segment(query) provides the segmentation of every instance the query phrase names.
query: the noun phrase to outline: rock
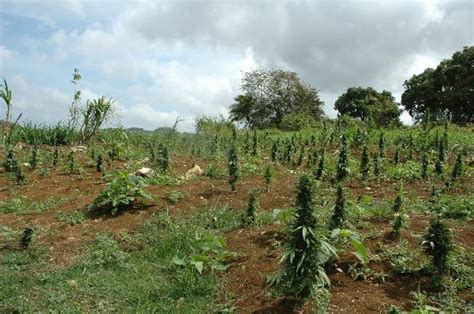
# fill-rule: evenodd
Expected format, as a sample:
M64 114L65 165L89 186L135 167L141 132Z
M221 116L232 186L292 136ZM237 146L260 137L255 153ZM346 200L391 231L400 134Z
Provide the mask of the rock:
M136 177L137 176L146 177L152 177L155 173L155 171L153 169L144 167L135 172Z
M188 180L196 176L201 176L205 173L204 172L198 165L195 165L195 166L186 172L186 174L180 179Z

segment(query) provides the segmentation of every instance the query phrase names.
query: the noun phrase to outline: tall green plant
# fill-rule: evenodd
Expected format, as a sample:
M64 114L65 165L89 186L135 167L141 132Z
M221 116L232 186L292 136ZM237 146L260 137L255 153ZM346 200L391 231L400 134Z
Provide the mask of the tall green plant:
M337 165L336 180L339 182L343 180L349 175L348 155L347 142L346 137L347 136L343 135L341 140L341 144L338 161Z
M308 175L302 175L299 180L296 201L296 212L295 217L288 227L288 239L285 245L285 250L281 260L282 266L281 270L274 275L269 277L269 283L273 286L278 287L284 294L295 299L300 303L304 301L307 297L315 296L318 289L327 287L330 283L323 266L329 259L335 255L335 251L325 240L317 230L317 220L314 214L314 202L313 198L314 188L314 184Z
M360 174L361 174L363 179L366 180L367 180L369 173L369 156L368 149L366 145L364 145L361 157L360 170Z
M236 145L232 145L228 153L228 163L229 179L229 183L231 187L231 191L235 191L236 189L236 184L240 176L240 173L238 159L237 150L235 146Z
M337 190L337 196L332 216L331 216L329 224L329 229L332 230L337 228L341 229L343 226L345 222L346 218L346 211L345 198L343 189L341 185L338 185Z

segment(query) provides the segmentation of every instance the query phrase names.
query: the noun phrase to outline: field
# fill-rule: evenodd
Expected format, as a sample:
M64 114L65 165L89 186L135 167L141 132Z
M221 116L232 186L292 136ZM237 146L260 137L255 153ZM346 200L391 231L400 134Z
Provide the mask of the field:
M441 125L427 129L420 127L367 131L363 127L334 125L298 132L232 130L226 124L212 123L195 134L171 132L138 132L119 130L102 130L94 144L78 146L65 138L63 145L53 146L47 135L58 130L27 126L13 135L13 154L23 176L7 169L8 151L0 151L0 159L4 166L0 171L0 312L177 312L262 312L321 311L355 313L412 311L416 313L473 311L474 253L474 134L472 128ZM280 261L291 233L288 227L294 219L298 181L306 173L314 186L314 212L320 233L338 254L322 264L330 281L329 294L320 286L319 295L301 303L270 285L267 279L284 265ZM439 284L434 287L435 268L426 249L425 233L436 216L450 227L453 244ZM117 208L106 201L90 206L101 193L114 183L119 190L120 175L127 180L141 167L153 168L155 174L138 181L143 195ZM334 212L339 185L344 193L344 220L341 228L351 237L340 237L328 229ZM233 146L236 152L240 174L233 192L229 184L228 153ZM337 180L345 137L347 144L346 176ZM364 145L368 150L368 172L365 176L360 169ZM251 194L256 195L255 216L247 215ZM398 194L402 202L401 212L392 210ZM458 175L453 170L459 157L462 161L462 169ZM394 226L399 217L401 223L397 233ZM426 159L427 168L424 174L422 159ZM99 154L103 162L100 168L97 164ZM350 239L358 239L358 246Z

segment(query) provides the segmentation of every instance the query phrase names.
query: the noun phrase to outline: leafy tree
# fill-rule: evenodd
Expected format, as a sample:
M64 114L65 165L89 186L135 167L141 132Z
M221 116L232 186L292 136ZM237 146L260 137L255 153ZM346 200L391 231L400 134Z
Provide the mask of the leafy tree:
M399 119L401 112L392 94L388 91L377 92L377 91L370 87L366 88L358 87L350 87L345 93L338 97L335 103L335 109L342 115L346 115L365 121L373 122L377 126L399 126L401 123Z
M413 76L408 80L404 82L404 86L405 90L402 96L401 102L410 115L418 122L425 120L435 120L445 119L457 124L465 124L474 122L474 85L474 46L469 46L460 51L454 53L450 59L443 60L435 69L430 68L426 69L423 73Z
M317 120L323 116L322 108L323 104L319 97L318 91L313 87L301 80L295 72L279 70L269 70L259 69L245 73L242 82L242 89L245 93L235 98L235 103L230 106L230 115L231 121L236 121L243 122L247 127L252 128L280 127L282 121L285 116L291 113L305 113Z

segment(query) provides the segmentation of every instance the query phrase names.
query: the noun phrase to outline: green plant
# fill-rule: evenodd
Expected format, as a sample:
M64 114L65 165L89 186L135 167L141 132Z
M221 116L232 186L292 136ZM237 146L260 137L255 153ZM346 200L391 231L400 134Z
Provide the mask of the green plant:
M346 137L347 136L343 135L341 141L341 145L337 166L336 180L339 182L344 180L349 174L348 156L347 147L347 142Z
M381 174L381 156L380 158L379 154L375 154L373 158L374 170L374 176L377 178L379 178Z
M395 198L394 203L392 207L392 211L394 216L392 226L392 233L395 238L398 238L400 235L401 229L407 225L408 216L407 215L403 213L403 184L400 184L400 188L398 193L396 197Z
M318 164L318 167L315 176L316 180L320 180L322 177L324 170L325 157L325 153L324 148L321 152Z
M168 147L163 145L160 149L159 151L160 155L158 159L158 167L159 167L161 172L165 173L169 171L170 167L170 161Z
M274 140L272 145L271 154L271 159L273 163L277 163L280 157L279 146L279 142L276 140Z
M6 157L4 163L3 161L3 166L7 172L14 172L19 167L18 162L13 152L13 150L9 150Z
M453 167L451 175L452 182L460 178L462 174L463 165L461 153L458 153L455 164Z
M434 275L432 278L432 284L434 288L438 289L442 286L443 276L448 270L447 264L449 255L453 248L451 232L446 224L441 219L440 215L436 215L436 217L431 221L426 234L424 236L423 246L426 253L432 257L432 265L434 269Z
M266 191L269 192L270 184L274 175L274 170L272 166L271 165L267 165L265 169L264 176L265 181L266 185Z
M141 177L130 174L125 171L117 172L109 175L110 181L107 185L104 191L102 191L99 195L88 207L89 210L93 210L104 207L109 207L111 214L115 216L119 210L131 205L139 197L147 199L152 199L151 195L146 192L145 189L147 185Z
M345 222L346 218L346 209L344 193L343 189L341 185L340 184L337 188L337 196L335 204L333 213L330 219L329 225L329 229L332 230L338 228L342 228Z
M314 184L308 175L302 175L299 180L297 197L296 198L296 210L295 217L289 226L288 239L285 245L285 249L281 261L283 265L282 269L275 274L269 277L269 283L278 288L284 293L300 302L309 297L314 296L319 289L329 285L329 280L322 265L335 255L334 247L333 249L317 231L317 222L314 212L314 207L313 194Z
M231 187L231 191L235 191L236 189L236 184L239 178L240 174L238 161L237 150L235 146L233 145L230 149L228 153L228 161L229 179L229 183Z
M252 224L255 220L255 218L256 212L259 206L257 197L258 195L258 190L256 189L252 189L250 193L246 214L243 220L244 220L244 225L248 225Z
M214 271L224 271L231 265L228 265L227 260L236 255L226 251L226 243L224 237L217 236L211 233L196 233L193 243L191 243L193 254L181 258L176 255L171 259L173 264L179 267L185 267L190 266L200 274L207 268Z
M257 133L255 130L253 134L252 147L252 156L257 156L258 154L258 138Z
M72 151L69 152L67 160L68 164L68 170L70 174L76 173L77 169L75 161L74 152Z
M29 246L33 238L33 229L26 227L23 232L20 240L19 247L22 249L27 249Z
M398 164L400 161L400 149L397 147L394 157L394 164L397 165L398 165Z
M72 226L84 223L86 220L86 216L84 211L75 211L73 212L59 212L56 217L60 221Z
M168 194L166 199L172 204L176 204L181 200L187 197L186 193L178 191L172 191L169 193Z
M32 169L35 169L37 165L38 161L38 155L37 146L35 145L34 144L31 155L29 162Z
M20 166L16 168L15 174L15 178L16 182L18 185L22 185L26 183L26 177L22 170Z
M427 175L429 160L428 162L428 157L425 151L422 156L421 165L421 177L425 180L429 179L428 178L428 173Z
M4 100L6 107L5 123L4 132L4 136L3 140L4 140L9 136L10 128L11 117L12 103L11 104L12 96L12 92L9 88L6 80L4 78L4 84L0 84L0 87L4 87L4 90L0 90L0 97Z
M379 144L378 146L379 150L379 154L380 158L384 158L385 150L385 138L383 133L380 133L379 140Z
M96 164L96 171L102 173L104 172L103 159L102 154L98 154Z
M55 168L56 168L58 163L59 157L59 153L57 148L55 148L53 152L52 159L52 167Z
M87 142L96 138L98 130L105 121L110 118L113 112L113 105L114 101L110 98L106 100L105 96L102 96L97 99L91 100L93 101L88 100L84 109L82 112L82 116L83 120L81 128L82 138L82 142Z
M369 173L369 156L368 149L366 145L364 145L361 157L360 170L360 174L361 174L363 179L366 180L367 180Z

